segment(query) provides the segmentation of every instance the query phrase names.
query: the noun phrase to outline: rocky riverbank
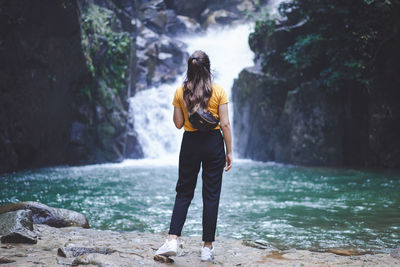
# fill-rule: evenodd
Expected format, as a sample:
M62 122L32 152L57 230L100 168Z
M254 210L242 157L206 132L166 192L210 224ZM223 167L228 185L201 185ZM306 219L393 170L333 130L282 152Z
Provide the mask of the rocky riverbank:
M78 265L101 266L160 266L166 264L158 262L153 259L155 250L165 241L166 233L153 234L145 233L105 231L76 227L54 228L46 225L36 224L34 230L38 237L38 241L36 245L22 244L2 244L0 248L0 260L4 262L11 262L3 266L61 266ZM262 249L250 246L254 243L234 239L220 238L215 242L216 254L214 263L200 263L200 257L201 237L181 237L180 242L180 248L177 256L172 258L175 266L311 266L400 266L400 260L395 258L388 254L345 256L332 253L323 253L300 250L281 251L273 249Z
M151 233L121 232L90 229L86 217L73 211L52 208L39 203L29 202L0 206L0 233L1 237L0 256L0 263L4 266L74 266L78 265L99 266L159 266L167 264L172 264L178 266L322 266L400 266L400 249L395 249L389 254L366 254L353 250L333 249L328 252L313 252L305 250L280 250L272 248L267 245L248 240L241 240L218 237L214 244L216 251L216 256L213 263L200 263L201 236L181 237L179 241L178 255L166 262L161 259L154 258L154 252L165 240L167 233ZM65 222L61 224L56 224L59 228L48 226L55 222Z

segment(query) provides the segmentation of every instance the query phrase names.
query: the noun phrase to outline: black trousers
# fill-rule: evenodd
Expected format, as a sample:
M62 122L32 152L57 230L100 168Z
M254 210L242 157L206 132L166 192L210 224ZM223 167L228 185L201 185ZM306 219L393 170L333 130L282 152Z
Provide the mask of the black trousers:
M170 227L169 234L180 236L183 226L185 222L189 206L193 198L201 163L202 165L202 178L203 184L202 188L203 208L203 220L202 218L203 231L202 240L206 242L213 242L215 238L218 210L222 181L222 175L225 164L225 160L224 141L220 129L207 132L202 132L198 131L192 132L185 131L183 136L179 159L179 176L176 187L176 195Z

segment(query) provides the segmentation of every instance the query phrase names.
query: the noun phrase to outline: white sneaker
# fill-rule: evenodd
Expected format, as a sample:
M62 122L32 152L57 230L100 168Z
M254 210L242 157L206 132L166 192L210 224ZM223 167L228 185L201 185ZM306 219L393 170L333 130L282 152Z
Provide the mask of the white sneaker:
M201 250L201 261L213 261L215 252L214 247L213 245L211 249L207 247L205 247L203 246Z
M170 241L167 239L163 245L156 251L155 255L173 256L176 256L177 252L177 239L173 239Z

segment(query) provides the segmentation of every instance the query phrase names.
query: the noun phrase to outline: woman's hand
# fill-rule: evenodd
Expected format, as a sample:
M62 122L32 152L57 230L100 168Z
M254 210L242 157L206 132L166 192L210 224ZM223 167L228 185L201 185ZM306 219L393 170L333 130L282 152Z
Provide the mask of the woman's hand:
M226 157L225 172L226 172L230 170L232 166L233 156L232 158L232 153L228 153L227 155L226 153Z

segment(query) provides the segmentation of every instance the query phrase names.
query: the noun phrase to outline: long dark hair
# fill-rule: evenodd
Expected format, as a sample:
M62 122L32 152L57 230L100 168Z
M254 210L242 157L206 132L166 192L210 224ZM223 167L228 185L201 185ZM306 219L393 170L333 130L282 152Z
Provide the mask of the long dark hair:
M184 93L183 100L187 109L188 113L191 114L199 108L207 109L209 100L212 94L212 87L210 67L210 61L208 55L204 52L199 50L196 51L189 57L186 78L184 82Z

